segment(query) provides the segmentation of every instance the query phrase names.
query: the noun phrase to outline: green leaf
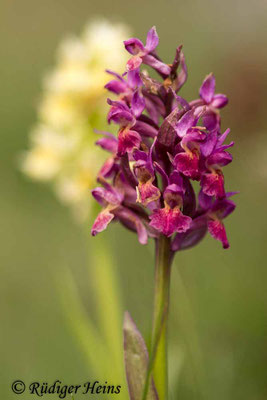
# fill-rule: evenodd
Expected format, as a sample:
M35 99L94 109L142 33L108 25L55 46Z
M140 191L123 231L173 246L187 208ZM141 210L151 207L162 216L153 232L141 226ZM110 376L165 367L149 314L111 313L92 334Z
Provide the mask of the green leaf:
M94 323L90 318L81 299L75 282L69 269L66 267L63 275L60 275L55 283L60 297L60 300L66 321L77 340L77 342L81 348L84 356L86 356L90 366L96 375L101 376L104 366L106 365L107 353L108 350ZM97 349L98 355L97 357L92 349Z
M90 255L90 265L88 266L89 278L93 281L92 290L96 302L97 316L101 333L103 333L103 338L109 352L113 373L116 373L115 379L122 382L124 375L122 359L123 355L122 350L122 334L121 330L122 320L122 304L118 271L112 257L112 252L107 243L101 238L94 239L94 250Z
M143 338L136 326L129 313L127 311L125 314L123 332L124 330L124 354L126 374L128 385L129 392L130 396L130 400L141 400L145 383L148 365L148 352ZM153 380L151 379L147 396L145 400L159 400L155 387Z

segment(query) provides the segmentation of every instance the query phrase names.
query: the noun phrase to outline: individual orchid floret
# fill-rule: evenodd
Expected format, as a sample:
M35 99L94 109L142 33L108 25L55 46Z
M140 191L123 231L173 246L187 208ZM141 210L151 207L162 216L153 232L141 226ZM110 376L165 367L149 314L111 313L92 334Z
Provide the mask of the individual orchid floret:
M104 207L104 210L100 212L95 221L92 228L92 235L95 236L96 234L105 230L108 225L114 217L114 212L120 205L123 199L123 193L116 189L106 182L105 183L105 187L99 187L92 190L92 194L94 198L98 201L98 203Z
M216 109L216 108L220 109L227 105L228 101L228 98L223 94L215 94L215 78L213 74L209 74L204 80L200 88L200 89L199 93L201 98L204 102L207 105Z
M215 201L212 206L208 212L208 230L211 235L216 239L221 241L224 249L229 248L229 244L226 233L225 227L222 221L225 218L235 210L235 204L228 198L227 194L224 199Z
M170 67L159 60L154 54L155 49L158 45L159 39L155 27L152 27L149 31L147 36L146 45L144 45L140 40L136 38L132 38L125 41L124 42L125 47L128 52L133 55L128 61L126 65L127 71L132 71L138 69L142 63L149 65L161 74L165 76L169 75L171 71Z
M233 146L234 143L232 142L228 145L222 145L223 142L230 130L227 130L224 134L219 136L214 132L209 135L211 139L207 146L202 148L205 152L207 157L205 162L206 170L202 175L201 182L201 186L205 194L209 196L215 196L218 198L222 198L225 196L224 181L224 176L222 171L222 167L226 166L232 161L232 157L230 153L224 150Z
M113 93L118 95L123 94L127 94L128 91L131 91L131 88L127 81L119 74L118 74L115 72L108 70L106 70L106 72L114 76L115 79L112 80L108 82L105 86L106 89Z
M126 182L122 174L119 173L115 179L115 187L112 186L102 178L101 181L104 187L99 187L92 190L92 195L104 209L98 215L92 227L91 233L94 236L106 229L108 225L113 219L115 217L131 230L137 232L140 243L144 245L147 241L147 232L140 216L135 213L126 207L125 206L124 202L134 202L136 198L136 193Z
M199 161L200 163L200 143L206 139L206 134L197 128L191 128L187 133L182 139L179 145L183 151L178 153L175 157L173 161L174 166L177 170L193 180L199 180L201 176Z
M173 183L166 188L163 195L164 199L164 208L156 209L150 217L151 220L150 225L160 232L169 237L176 232L185 232L189 229L191 222L191 217L183 215L181 210L183 203L183 195L184 189Z
M136 161L134 165L134 172L136 177L138 181L138 185L136 189L137 191L137 201L145 206L152 202L156 201L160 198L161 194L160 189L153 184L155 179L155 175L152 160L152 151L154 146L151 146L148 154L142 151L136 151L133 155Z
M120 129L118 135L118 156L121 156L128 152L130 152L135 148L139 148L141 141L141 137L139 133L131 129L135 124L136 120L134 114L138 115L142 108L141 102L138 97L133 104L132 111L128 106L122 102L117 101L117 102L109 100L109 102L112 106L109 112L108 118L108 122L112 121L120 125Z
M118 74L115 72L108 70L105 71L116 79L114 79L108 82L105 86L106 89L115 94L120 96L121 100L125 99L130 101L133 95L133 93L136 89L137 88L142 85L142 82L140 78L139 72L136 70L131 71L127 75L127 80L122 76Z
M220 109L227 105L229 99L223 94L215 94L215 78L213 74L209 74L204 80L200 88L199 93L200 97L204 103L207 107L205 115L203 118L203 122L206 127L210 130L220 127L220 115L217 109Z
M224 176L222 172L221 167L225 166L232 161L232 157L229 153L224 151L220 152L219 151L212 154L207 158L206 163L207 168L210 172L206 173L202 175L201 185L204 193L210 196L216 196L217 198L221 198L225 196L224 183Z

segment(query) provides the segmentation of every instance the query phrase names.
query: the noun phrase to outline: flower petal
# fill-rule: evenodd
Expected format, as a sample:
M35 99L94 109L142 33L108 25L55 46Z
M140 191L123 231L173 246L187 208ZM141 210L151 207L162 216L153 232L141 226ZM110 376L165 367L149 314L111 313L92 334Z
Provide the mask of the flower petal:
M225 151L216 151L209 156L206 162L208 166L211 166L215 168L222 167L228 165L232 160L232 155L229 153Z
M211 212L216 214L219 219L223 219L225 218L235 210L236 206L234 202L226 198L222 199L220 199L216 201L215 202L211 209Z
M194 180L199 180L200 178L199 165L199 157L193 152L183 152L176 155L173 162L174 165L177 170L182 173L186 176Z
M140 72L138 68L135 68L137 69L130 70L127 75L128 84L131 89L132 87L132 89L137 87L142 86L142 81L140 77Z
M160 191L157 187L153 185L151 180L150 180L146 182L140 182L137 188L137 202L141 203L145 206L146 206L150 203L159 199L161 195Z
M147 35L146 44L145 48L148 53L153 51L157 47L159 42L159 38L157 32L156 33L156 28L154 25L149 31Z
M224 178L222 173L207 173L202 176L201 181L201 186L204 193L209 196L216 196L216 198L220 198L224 197L225 193L224 186Z
M204 101L207 104L211 103L215 93L215 79L213 75L214 74L209 74L204 80L201 87L199 92L200 96Z
M208 229L212 237L222 242L224 250L230 247L227 237L225 228L222 222L221 221L216 219L217 220L210 220L208 223Z
M111 70L107 69L106 68L106 72L111 75L115 77L119 80L123 82L124 82L124 81L123 77L119 74Z
M129 72L138 69L142 63L142 58L138 56L134 56L128 60L126 64L126 70Z
M213 201L213 197L211 196L209 196L202 191L204 190L201 189L198 196L198 204L200 209L205 211L209 209L211 206Z
M130 54L135 55L139 54L140 52L144 52L145 49L143 43L137 38L131 38L123 42L126 50L130 53Z
M98 174L99 177L103 177L106 178L111 176L116 169L116 166L114 157L110 157L105 161Z
M197 123L197 119L195 115L195 111L193 109L188 111L177 121L175 129L177 134L180 138L184 137L189 129L193 127Z
M129 229L138 233L138 239L141 244L146 244L148 238L147 231L142 221L134 212L130 210L125 207L119 207L115 210L115 214L124 225Z
M156 128L145 122L138 120L137 120L134 126L134 129L140 133L140 134L145 136L154 138L157 134L158 132Z
M122 81L114 80L112 80L108 82L104 87L108 90L116 94L120 94L125 92L127 90L127 86L126 82Z
M151 220L150 225L156 229L160 232L169 237L175 232L186 232L189 228L192 221L190 217L183 215L181 211L177 208L178 209L172 209L166 206L165 208L154 210L153 214L149 217Z
M96 201L103 206L105 206L109 204L115 205L119 205L121 202L123 198L121 194L114 188L111 185L107 184L107 188L99 187L96 188L92 190L92 194Z
M114 215L107 210L103 210L105 211L100 212L97 217L95 221L91 230L91 232L92 236L96 236L99 233L106 229L108 225L112 220L114 217Z
M170 74L171 70L170 66L169 66L151 55L147 55L143 56L143 63L150 66L151 67L164 76L168 76Z
M118 156L121 156L127 152L131 152L135 147L139 148L141 142L141 138L138 132L132 130L126 129L122 129L119 131L118 138Z
M208 108L202 117L203 124L207 129L207 130L211 131L215 130L219 130L220 126L220 115L217 113L209 109Z
M220 147L222 145L229 134L230 133L230 129L228 127L224 133L218 136L218 140L217 145L216 147Z
M204 237L206 235L207 229L207 220L206 216L201 216L194 219L193 218L190 228L184 233L177 233L172 243L172 249L173 251L177 251L187 249L194 246L200 242Z
M215 147L217 140L217 133L216 131L212 131L206 136L206 140L205 141L201 143L200 147L202 155L205 157L209 156L211 154Z
M185 61L185 57L183 53L184 52L181 52L180 59L181 66L181 70L178 74L177 78L175 82L175 90L178 91L179 91L186 81L187 79L188 74L187 70L187 66Z
M213 97L211 104L212 107L217 108L222 108L227 105L228 101L228 99L226 95L222 94L215 94Z
M104 137L100 139L99 138L96 142L96 145L98 145L103 149L110 152L115 154L117 152L118 142L116 138L114 137Z
M112 121L117 124L125 126L134 124L135 120L134 116L131 114L130 109L128 109L126 105L122 106L119 102L115 102L111 101L113 102L107 102L112 105L109 111L107 119L109 123Z
M131 106L132 111L136 118L140 116L142 113L145 107L145 101L143 95L142 97L137 89L133 94Z

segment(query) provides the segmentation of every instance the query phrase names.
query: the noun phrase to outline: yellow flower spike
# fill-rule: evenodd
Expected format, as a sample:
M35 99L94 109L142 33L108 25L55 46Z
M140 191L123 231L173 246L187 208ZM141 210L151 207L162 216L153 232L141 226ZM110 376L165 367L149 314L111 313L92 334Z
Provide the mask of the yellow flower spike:
M91 208L91 196L90 191L95 183L95 176L103 158L101 152L97 153L94 144L96 137L91 126L96 126L98 120L103 125L106 113L106 93L103 87L110 77L105 71L108 65L111 70L121 72L122 62L127 56L122 45L123 39L129 35L128 28L121 24L112 24L105 20L98 20L87 25L80 37L72 36L63 40L58 49L56 65L47 75L44 80L43 93L39 103L38 116L39 120L31 135L30 149L24 155L21 168L25 174L34 179L52 183L56 194L61 202L70 206L78 220L83 221L88 218Z

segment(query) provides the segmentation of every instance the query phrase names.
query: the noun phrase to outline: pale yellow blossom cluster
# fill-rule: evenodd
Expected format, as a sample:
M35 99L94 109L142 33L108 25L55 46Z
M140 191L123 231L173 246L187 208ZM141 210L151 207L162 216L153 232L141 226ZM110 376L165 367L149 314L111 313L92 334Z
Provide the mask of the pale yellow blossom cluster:
M97 137L92 128L99 126L103 127L106 114L106 92L103 85L111 78L104 70L107 68L121 73L127 59L122 43L125 38L129 37L128 29L124 25L111 23L106 21L97 21L87 25L80 37L71 37L64 40L58 50L56 67L47 75L44 81L44 89L38 111L38 121L30 136L30 148L23 157L22 170L33 179L51 182L57 195L62 202L71 206L78 219L84 219L89 215L91 199L90 189L95 185L95 177L101 163L102 152L98 150L94 143Z

